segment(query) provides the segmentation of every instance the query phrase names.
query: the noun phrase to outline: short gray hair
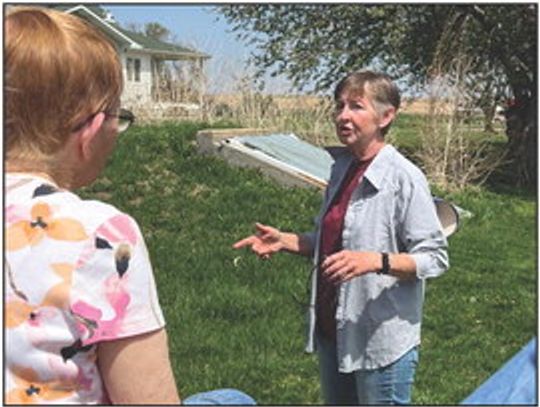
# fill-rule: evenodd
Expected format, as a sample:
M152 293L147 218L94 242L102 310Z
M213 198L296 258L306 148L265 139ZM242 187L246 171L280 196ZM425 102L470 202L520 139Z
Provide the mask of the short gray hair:
M368 70L350 73L337 84L334 93L334 100L337 101L344 93L348 93L354 96L358 96L362 97L367 93L375 108L381 116L389 107L393 107L397 111L400 106L401 98L399 90L389 75ZM385 135L390 127L391 123L381 130Z

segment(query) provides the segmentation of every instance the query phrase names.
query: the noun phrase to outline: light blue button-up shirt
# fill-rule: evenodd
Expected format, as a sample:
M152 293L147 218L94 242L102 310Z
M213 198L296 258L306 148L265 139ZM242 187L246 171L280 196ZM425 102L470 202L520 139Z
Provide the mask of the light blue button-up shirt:
M353 192L345 217L341 241L345 250L397 253L409 253L417 264L416 279L404 280L391 276L369 273L340 284L337 294L338 302L336 313L337 329L337 350L339 371L343 372L384 367L397 360L413 347L420 344L420 331L425 279L438 276L448 269L447 243L440 224L426 178L418 168L390 145L386 145L377 155L366 171L358 186ZM320 214L317 219L315 232L306 234L314 249L314 265L319 257L321 237L321 221L342 181L353 158L347 148L333 150L335 161ZM312 275L307 347L306 351L313 352L315 347L317 272Z

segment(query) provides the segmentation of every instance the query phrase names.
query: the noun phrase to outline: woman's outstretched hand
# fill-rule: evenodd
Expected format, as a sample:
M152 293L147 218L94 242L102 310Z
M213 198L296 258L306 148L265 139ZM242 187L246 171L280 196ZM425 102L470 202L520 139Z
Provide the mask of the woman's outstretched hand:
M281 242L282 233L276 228L258 223L255 224L256 229L256 233L235 243L232 248L239 249L248 246L250 246L253 252L263 259L267 259L273 254L279 251L284 247L282 241Z

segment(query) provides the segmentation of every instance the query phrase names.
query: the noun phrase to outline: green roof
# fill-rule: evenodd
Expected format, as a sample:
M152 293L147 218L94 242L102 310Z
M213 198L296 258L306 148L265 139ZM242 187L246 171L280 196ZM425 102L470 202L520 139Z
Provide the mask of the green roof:
M104 20L106 23L134 42L142 46L143 50L176 54L189 54L203 58L210 58L210 55L200 52L188 47L173 44L150 37L140 33L128 30L120 26L119 24ZM107 16L108 11L99 5L95 4L76 3L68 4L58 4L46 3L42 6L51 7L63 11L71 9L78 6L82 6L103 19Z
M209 55L202 53L190 48L178 45L165 42L145 35L141 33L134 32L123 28L116 24L110 24L110 25L115 27L119 31L137 43L141 45L144 49L177 53L183 53L196 54L201 57L210 57Z

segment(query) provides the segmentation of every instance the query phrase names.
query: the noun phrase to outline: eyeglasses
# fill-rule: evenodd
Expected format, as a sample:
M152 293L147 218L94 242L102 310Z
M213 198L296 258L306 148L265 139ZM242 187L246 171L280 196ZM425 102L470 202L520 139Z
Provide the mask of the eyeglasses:
M108 117L113 117L118 118L118 132L121 133L125 131L132 125L135 120L135 115L130 111L126 109L121 108L118 114L113 114L106 112L103 113Z
M130 111L126 109L121 108L117 114L107 112L103 112L106 117L113 117L118 118L118 127L117 129L120 134L125 131L132 125L135 120L135 115ZM81 130L93 117L99 113L98 111L90 116L83 122L76 126L72 131L75 132Z

